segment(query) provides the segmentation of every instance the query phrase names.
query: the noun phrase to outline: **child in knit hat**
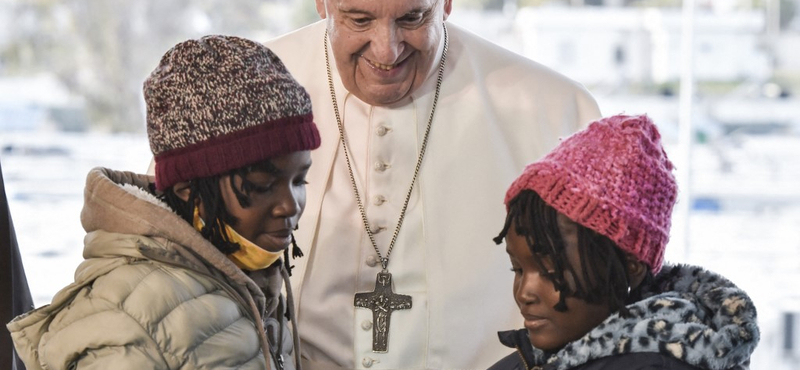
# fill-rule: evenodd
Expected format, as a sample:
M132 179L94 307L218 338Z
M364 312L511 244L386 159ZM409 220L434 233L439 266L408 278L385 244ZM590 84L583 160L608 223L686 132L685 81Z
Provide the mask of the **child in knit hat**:
M524 329L499 333L501 343L517 350L494 365L491 369L635 369L656 368L685 369L746 369L759 337L755 308L747 294L722 277L699 267L661 264L669 235L671 212L677 196L677 186L658 131L647 116L620 116L602 119L568 138L542 159L527 166L522 175L513 182L506 195L507 216L503 229L495 240L499 245L504 239L514 275L513 293L524 321Z
M74 282L56 294L51 304L32 311L7 324L16 348L28 369L293 369L299 366L297 331L288 329L287 318L294 320L287 251L294 240L292 235L305 204L305 177L311 163L310 152L321 144L313 119L309 96L288 72L277 56L261 44L237 37L209 36L180 43L167 52L144 84L148 136L155 161L155 177L101 168L93 169L88 175L81 221L87 233L84 250L85 261L77 268ZM280 293L285 284L288 300Z

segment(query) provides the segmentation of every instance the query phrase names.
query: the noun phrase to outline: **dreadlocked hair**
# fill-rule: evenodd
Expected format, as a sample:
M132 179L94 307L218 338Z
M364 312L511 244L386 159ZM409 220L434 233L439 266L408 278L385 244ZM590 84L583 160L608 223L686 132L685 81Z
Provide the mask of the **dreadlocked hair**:
M558 226L557 218L558 212L544 201L537 193L531 190L524 190L508 203L508 211L504 226L500 233L494 240L496 244L501 244L513 225L517 234L524 237L544 276L553 283L555 290L560 293L559 301L553 308L562 313L567 310L566 297L575 297L594 304L605 304L611 313L619 311L621 315L629 315L625 307L632 297L638 296L639 292L631 292L626 265L626 253L608 238L578 223L578 253L582 270L576 271L567 257L564 241ZM652 275L648 270L647 275Z
M219 175L196 179L189 181L190 189L190 194L187 202L182 199L170 189L164 192L160 198L182 218L190 224L194 223L194 210L197 200L201 200L205 217L205 224L200 232L203 237L208 240L221 252L227 255L235 252L241 248L239 244L231 241L224 228L224 224L235 226L239 220L228 212L222 197L220 185L220 180L227 176L231 187L238 202L241 207L248 208L251 204L250 195L253 190L265 190L247 179L247 175L253 172L265 172L275 174L278 170L268 159L252 165L239 168ZM235 178L240 178L242 182L240 188L235 185Z

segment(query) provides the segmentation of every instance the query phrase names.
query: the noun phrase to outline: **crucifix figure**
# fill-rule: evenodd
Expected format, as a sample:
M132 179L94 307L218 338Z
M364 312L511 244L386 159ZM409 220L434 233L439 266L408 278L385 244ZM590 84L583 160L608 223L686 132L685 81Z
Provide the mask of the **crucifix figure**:
M390 273L386 272L379 272L377 276L374 291L372 292L356 293L354 303L356 307L371 309L373 313L373 344L372 348L373 352L383 353L387 352L388 336L391 313L396 310L406 309L410 309L412 305L412 301L411 296L407 295L395 294L392 288L392 278Z

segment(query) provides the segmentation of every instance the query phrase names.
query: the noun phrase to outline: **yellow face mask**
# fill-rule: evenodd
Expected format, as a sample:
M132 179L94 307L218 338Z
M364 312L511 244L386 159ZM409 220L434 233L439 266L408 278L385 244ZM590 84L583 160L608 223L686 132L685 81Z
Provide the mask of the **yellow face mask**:
M236 232L231 226L220 221L230 241L230 242L240 244L240 249L233 253L226 255L230 260L236 264L239 268L250 271L257 271L268 267L281 257L281 253L272 252L262 249ZM199 209L197 206L194 211L194 226L196 230L201 231L205 224L199 214Z

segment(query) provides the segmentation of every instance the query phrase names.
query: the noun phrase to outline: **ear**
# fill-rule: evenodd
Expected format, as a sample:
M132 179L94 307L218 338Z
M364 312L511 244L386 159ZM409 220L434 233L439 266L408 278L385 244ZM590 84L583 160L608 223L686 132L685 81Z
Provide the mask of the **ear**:
M322 20L327 18L326 1L327 0L315 0L316 10Z
M444 0L444 20L447 20L452 10L452 0Z
M191 188L189 182L179 182L173 186L171 191L175 194L181 199L188 202L191 192Z
M179 182L174 185L171 190L175 194L181 199L186 202L188 202L191 194L191 187L189 182ZM202 205L202 201L198 196L195 200L195 206L198 207L199 214L201 218L205 217L204 211L204 207Z
M633 256L627 253L625 264L626 264L626 268L630 282L630 288L633 289L639 286L644 279L647 271L647 266L642 262L638 260Z

